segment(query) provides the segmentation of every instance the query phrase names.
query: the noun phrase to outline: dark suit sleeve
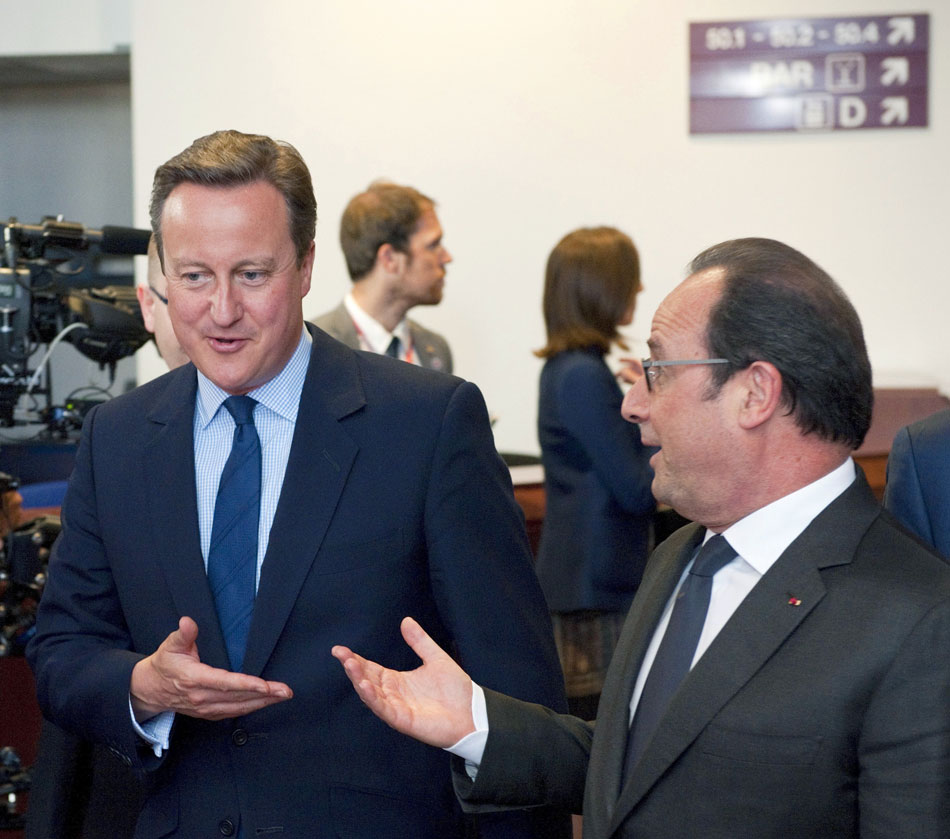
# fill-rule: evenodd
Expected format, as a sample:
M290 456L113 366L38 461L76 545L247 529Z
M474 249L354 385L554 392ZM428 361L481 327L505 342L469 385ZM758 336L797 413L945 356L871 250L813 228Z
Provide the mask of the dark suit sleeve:
M558 383L557 402L565 428L580 442L591 461L594 470L617 504L628 513L637 514L649 513L656 507L651 488L653 473L648 461L656 449L642 446L638 425L625 421L620 412L622 395L608 368L598 360L595 368L591 364L570 366Z
M456 791L464 809L475 812L498 807L550 804L578 813L582 811L587 766L594 725L568 715L557 714L549 709L486 690L485 694L489 723L489 733L483 758L473 783L458 759L453 764L453 779Z
M53 549L49 565L48 579L39 608L36 634L27 651L36 678L37 698L45 716L83 738L103 742L122 755L125 761L135 766L145 753L132 725L129 707L129 688L132 668L143 657L130 651L131 643L98 524L98 505L104 502L94 479L93 453L98 414L97 408L87 418L62 512L62 532ZM100 441L96 449L102 456L109 457L108 441Z
M950 668L934 661L946 661L947 639L950 635L950 602L943 601L927 612L907 638L884 679L877 685L866 713L858 747L859 779L860 835L863 839L887 839L898 836L912 836L916 839L946 839L950 834Z
M514 500L509 473L495 449L484 403L476 387L462 382L449 399L434 456L426 503L426 534L432 583L440 615L455 642L461 664L479 684L562 711L566 709L562 676L552 635L550 620L532 565L521 511Z
M566 698L548 613L532 564L521 511L514 500L509 473L495 449L485 406L478 389L464 382L454 390L445 411L431 469L425 516L430 575L439 614L452 637L460 663L479 684L565 712ZM531 837L549 839L570 835L570 824L565 813L545 808L531 811L480 815L479 834L484 839L513 839Z
M895 437L888 460L884 505L901 523L930 545L935 545L934 536L924 500L913 444L908 428L904 427L900 430Z

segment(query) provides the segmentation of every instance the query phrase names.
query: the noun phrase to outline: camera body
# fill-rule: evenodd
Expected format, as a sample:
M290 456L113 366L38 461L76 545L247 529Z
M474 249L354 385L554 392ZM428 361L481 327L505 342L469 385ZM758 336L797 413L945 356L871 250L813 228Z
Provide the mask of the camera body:
M22 655L35 630L36 610L45 585L50 551L61 529L59 516L44 515L22 525L7 535L0 556L0 656Z
M102 285L104 257L146 254L150 231L106 226L100 232L57 217L47 217L38 225L21 224L13 217L0 226L3 246L0 262L0 426L14 426L14 410L21 396L34 393L46 395L46 411L50 410L50 388L39 385L39 374L48 359L48 353L36 371L27 367L34 353L45 344L52 350L61 339L70 342L81 354L114 371L116 361L132 354L151 337L144 326L131 279L124 285Z

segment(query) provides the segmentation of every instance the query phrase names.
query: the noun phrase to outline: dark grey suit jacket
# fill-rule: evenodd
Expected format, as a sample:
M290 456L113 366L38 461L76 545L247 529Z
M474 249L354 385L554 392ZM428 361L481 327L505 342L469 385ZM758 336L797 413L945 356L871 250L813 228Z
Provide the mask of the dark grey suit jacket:
M828 839L950 836L950 566L910 539L879 506L861 477L815 519L754 588L682 684L656 734L624 788L620 786L632 684L662 610L703 531L697 524L681 529L655 551L631 610L606 680L596 726L486 691L491 732L474 787L455 767L456 792L470 805L557 801L577 811L583 802L584 838L691 839Z
M443 336L427 329L411 319L408 322L414 350L418 354L421 366L447 373L453 373L452 355L448 344ZM352 320L342 301L336 308L321 315L312 321L317 326L352 349L360 349L360 341Z
M902 523L945 557L950 557L950 410L945 410L901 429L895 437L888 461L884 504Z

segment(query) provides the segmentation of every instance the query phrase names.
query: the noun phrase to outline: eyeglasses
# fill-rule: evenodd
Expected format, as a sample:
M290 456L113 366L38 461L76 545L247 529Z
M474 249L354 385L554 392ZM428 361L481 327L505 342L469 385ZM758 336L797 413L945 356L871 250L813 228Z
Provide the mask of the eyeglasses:
M153 285L149 284L148 286L151 291L163 304L168 305L168 298L159 292Z
M674 366L703 365L730 363L728 359L722 358L714 358L710 359L684 360L667 360L655 361L647 359L642 360L643 369L648 391L652 392L654 385L663 367Z

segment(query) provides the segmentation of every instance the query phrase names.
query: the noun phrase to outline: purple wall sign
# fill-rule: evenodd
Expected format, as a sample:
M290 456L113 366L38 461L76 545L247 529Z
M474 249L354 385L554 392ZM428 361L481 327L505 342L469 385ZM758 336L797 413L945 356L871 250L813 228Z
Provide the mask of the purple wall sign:
M801 131L923 127L928 125L928 78L929 14L887 16L792 19L690 23L690 134L762 131Z

